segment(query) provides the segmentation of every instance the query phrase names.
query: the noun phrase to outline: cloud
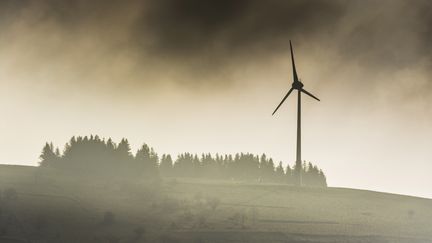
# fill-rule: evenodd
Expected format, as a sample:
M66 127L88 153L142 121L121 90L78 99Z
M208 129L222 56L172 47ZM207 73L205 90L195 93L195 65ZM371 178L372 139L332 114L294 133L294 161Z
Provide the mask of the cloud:
M231 82L230 73L242 66L250 64L265 65L269 59L287 54L288 40L293 39L296 43L319 49L329 49L338 56L337 61L345 65L358 65L368 72L390 72L401 69L422 66L429 67L432 59L432 52L428 45L432 40L432 2L424 0L404 1L368 1L316 0L312 1L290 0L174 0L132 0L128 1L100 0L89 1L81 0L69 1L47 0L38 1L26 0L6 0L0 2L0 25L4 34L0 39L0 50L7 50L0 61L12 67L10 72L27 68L30 76L47 80L48 76L67 82L102 83L118 87L120 82L133 88L137 86L173 82L188 87L205 84L225 84Z
M250 0L222 0L218 1L204 0L184 0L172 1L166 0L158 1L146 1L146 7L137 23L133 35L137 42L146 42L150 36L151 42L143 45L149 48L155 53L171 55L194 56L211 55L211 57L218 57L227 58L233 55L241 55L247 52L256 50L269 52L269 54L274 54L282 44L286 47L288 39L301 36L310 38L326 32L330 33L335 30L337 22L344 12L344 7L336 1L304 1L294 0L288 1L272 0L268 1Z

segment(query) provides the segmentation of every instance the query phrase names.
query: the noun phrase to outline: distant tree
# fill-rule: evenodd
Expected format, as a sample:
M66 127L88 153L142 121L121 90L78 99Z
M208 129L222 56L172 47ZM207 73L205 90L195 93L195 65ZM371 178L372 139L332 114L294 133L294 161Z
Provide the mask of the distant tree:
M114 153L115 155L115 162L118 164L114 166L119 168L118 173L128 175L132 174L136 174L136 171L132 170L134 169L133 162L134 157L132 155L130 145L127 139L123 138L117 146Z
M327 187L327 184L326 177L323 171L320 169L318 174L320 179L320 186L323 187Z
M42 152L40 156L40 163L39 161L40 166L44 167L48 167L52 166L57 162L59 161L60 155L58 148L57 148L55 153L54 151L54 147L52 143L48 144L49 143L46 143L42 150Z
M267 176L267 162L268 164L267 158L265 154L262 154L260 158L259 163L260 177L263 179L267 177L266 174Z
M57 147L55 151L55 155L57 158L57 159L61 157L61 154L59 148Z
M276 177L277 181L282 182L284 181L285 173L282 163L283 162L279 162L279 164L277 168L276 169Z
M267 163L266 166L266 177L270 180L274 180L275 172L275 166L272 158L270 158Z
M297 184L299 171L302 175L303 184L307 186L318 186L323 187L327 186L326 177L323 171L311 163L305 163L295 164L292 169L288 164L285 171L280 161L276 167L272 159L265 154L260 156L249 153L238 153L234 155L226 155L205 153L200 156L189 153L180 153L174 163L170 155L163 154L159 162L159 157L154 149L144 143L133 157L128 139L123 138L118 145L110 138L106 141L95 135L72 137L65 146L62 154L58 148L54 149L53 143L46 143L40 156L40 166L49 166L55 168L80 172L80 174L112 176L129 176L133 175L150 177L160 174L164 176L183 177L194 177L254 181L270 181L291 184Z
M111 140L113 139L109 138L106 143L107 150L110 151L114 151L116 148L116 144Z
M173 174L173 162L171 156L172 155L167 154L163 154L161 160L159 168L160 169L160 173L164 176L172 176Z
M129 143L127 139L123 138L115 150L117 155L120 160L125 161L126 161L132 158L131 148Z
M137 151L135 158L136 163L138 170L140 174L142 173L143 175L149 177L147 176L153 177L157 175L158 173L158 157L156 153L154 152L153 148L149 148L148 144L143 144L141 148Z
M156 171L159 166L159 157L158 155L153 148L150 148L150 167Z
M185 154L180 154L174 164L174 172L176 176L185 177L193 177L197 176L194 172L193 168L194 168L193 164L193 160L194 156L192 154L188 153L183 153Z
M287 165L285 173L285 178L287 179L285 179L287 184L294 184L293 171L289 165Z

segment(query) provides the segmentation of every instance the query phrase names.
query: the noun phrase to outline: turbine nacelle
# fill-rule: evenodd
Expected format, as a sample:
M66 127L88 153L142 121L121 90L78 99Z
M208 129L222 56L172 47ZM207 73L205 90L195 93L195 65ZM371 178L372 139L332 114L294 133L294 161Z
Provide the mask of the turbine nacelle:
M292 88L295 89L302 91L300 90L302 90L304 85L303 84L303 83L299 81L296 81L292 83Z

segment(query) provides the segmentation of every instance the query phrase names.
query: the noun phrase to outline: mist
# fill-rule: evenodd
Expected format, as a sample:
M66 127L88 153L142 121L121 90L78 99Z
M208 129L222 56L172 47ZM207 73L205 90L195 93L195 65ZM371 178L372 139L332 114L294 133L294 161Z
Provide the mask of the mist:
M233 153L238 151L269 154L285 164L294 162L295 143L295 102L292 98L276 117L271 117L272 111L289 88L291 73L288 40L293 41L299 75L308 88L321 99L320 103L304 99L304 158L320 165L327 173L329 186L362 188L428 197L432 197L430 189L431 182L427 173L431 168L431 81L432 4L428 1L220 1L198 1L194 0L166 1L141 1L1 1L0 6L0 86L2 118L0 126L3 133L1 163L36 165L43 145L47 140L62 145L72 136L95 134L116 139L127 137L135 150L145 141L162 152L176 154L184 151Z

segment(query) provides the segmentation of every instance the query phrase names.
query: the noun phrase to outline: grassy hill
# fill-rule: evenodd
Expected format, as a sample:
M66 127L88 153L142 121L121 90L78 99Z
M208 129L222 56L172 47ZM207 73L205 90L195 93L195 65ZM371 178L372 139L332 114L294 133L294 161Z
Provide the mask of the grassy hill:
M231 181L197 180L178 178L165 178L160 181L133 181L117 178L96 179L29 167L0 165L0 188L3 192L0 202L0 242L411 242L432 242L432 200L407 196L361 190L338 188L298 188L285 185L251 183Z

